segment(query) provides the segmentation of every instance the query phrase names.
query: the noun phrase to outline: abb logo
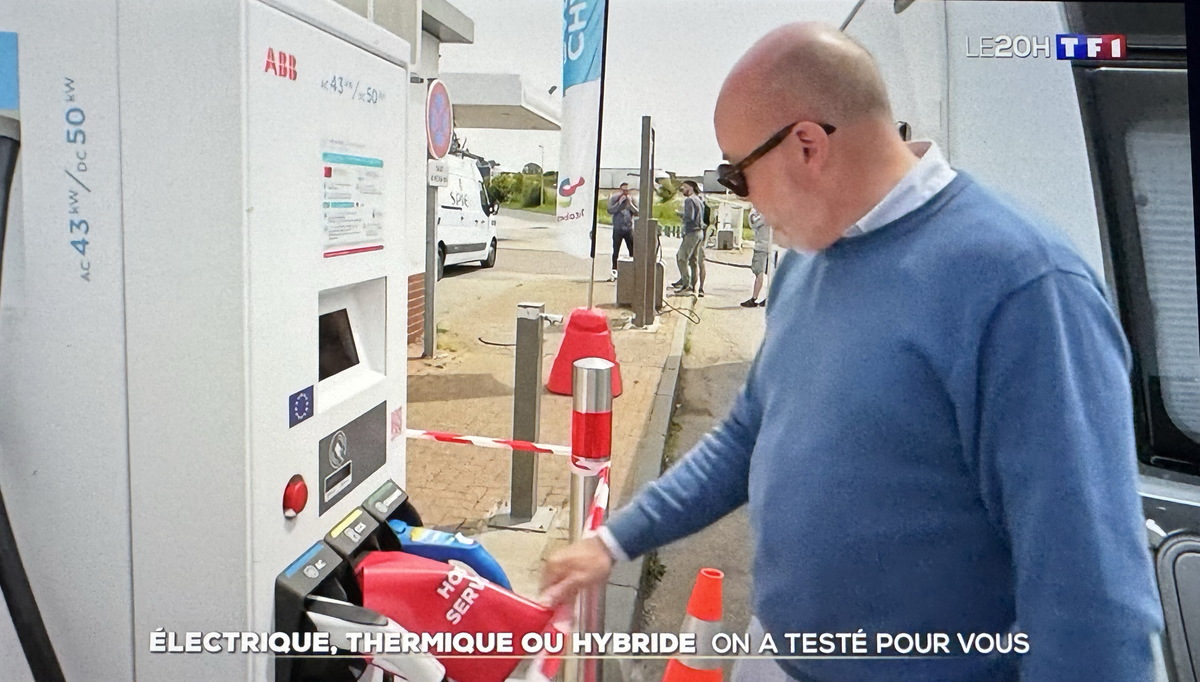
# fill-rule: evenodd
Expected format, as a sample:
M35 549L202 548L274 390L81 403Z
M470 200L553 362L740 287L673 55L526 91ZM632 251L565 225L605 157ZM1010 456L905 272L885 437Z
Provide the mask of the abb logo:
M277 54L272 48L268 48L264 70L266 72L270 72L280 77L287 78L294 81L297 77L296 64L296 59L295 55L286 53L280 50Z

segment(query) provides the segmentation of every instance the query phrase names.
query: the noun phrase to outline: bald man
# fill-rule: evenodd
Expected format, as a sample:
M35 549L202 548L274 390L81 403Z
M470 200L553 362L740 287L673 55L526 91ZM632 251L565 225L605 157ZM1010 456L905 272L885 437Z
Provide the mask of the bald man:
M1098 277L1055 231L950 167L934 145L904 143L897 135L883 82L869 53L833 28L804 23L783 27L762 38L735 66L721 90L714 118L717 141L730 162L719 170L723 184L751 200L790 252L778 268L769 300L765 339L729 416L685 457L613 516L601 533L553 555L545 571L546 599L559 602L605 579L614 560L637 556L699 530L748 502L755 549L753 564L755 613L784 656L790 653L784 633L865 633L869 654L896 654L879 646L879 633L948 633L950 655L882 660L780 659L776 663L793 679L820 682L1140 682L1153 677L1153 641L1163 625L1137 495L1128 347ZM957 634L988 633L1009 651L1014 631L1028 635L1028 652L963 655ZM798 637L794 655L831 652L804 650Z

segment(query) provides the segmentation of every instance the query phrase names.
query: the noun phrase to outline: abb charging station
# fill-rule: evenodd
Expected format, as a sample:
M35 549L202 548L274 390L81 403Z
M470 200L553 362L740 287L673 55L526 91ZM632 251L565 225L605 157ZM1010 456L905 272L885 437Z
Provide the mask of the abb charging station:
M0 5L0 170L6 205L0 290L0 482L13 532L45 628L67 680L297 680L308 674L290 660L269 656L156 654L149 644L155 630L276 632L302 629L306 597L355 598L348 556L366 547L388 548L387 520L420 521L404 495L406 370L405 135L410 44L329 0L208 0L202 3L143 0L20 0ZM0 652L6 680L34 679L7 613L0 618ZM325 669L322 679L354 679L359 669L342 670ZM356 518L374 514L370 531Z

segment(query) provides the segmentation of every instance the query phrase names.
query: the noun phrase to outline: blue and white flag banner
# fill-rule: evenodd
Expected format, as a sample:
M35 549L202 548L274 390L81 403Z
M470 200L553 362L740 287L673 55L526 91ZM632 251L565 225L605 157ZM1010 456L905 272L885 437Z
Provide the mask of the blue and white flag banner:
M563 36L563 88L560 157L557 193L557 217L560 249L579 257L588 257L590 250L590 234L595 218L600 126L600 107L605 36L606 0L563 0L564 27Z

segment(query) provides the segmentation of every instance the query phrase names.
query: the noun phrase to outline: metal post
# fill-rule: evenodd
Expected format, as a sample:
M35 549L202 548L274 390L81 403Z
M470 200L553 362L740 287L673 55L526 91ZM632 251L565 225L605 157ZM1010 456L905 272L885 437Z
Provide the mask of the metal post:
M513 403L513 425L512 438L516 440L538 441L540 432L540 399L543 388L542 373L544 322L547 318L544 303L520 303L517 308ZM498 514L489 521L489 526L499 528L514 528L545 533L556 511L551 507L538 508L538 453L514 450L511 454L510 497L508 512Z
M426 236L426 264L424 276L424 302L423 357L430 358L435 357L436 347L435 296L437 261L437 227L438 187L430 186L427 191Z
M544 303L520 303L517 312L513 405L513 439L535 441L539 439L540 419L540 399L542 387L543 324ZM511 460L510 497L510 513L513 519L532 520L537 507L538 457L537 453L513 450Z
M599 471L611 461L612 394L612 362L598 358L584 358L575 362L573 368L572 459L572 476L570 492L570 540L575 542L587 533L590 503L600 482ZM604 625L605 585L582 591L577 598L574 619L579 632L602 633ZM567 682L600 682L602 675L602 659L571 659L565 670Z
M645 115L642 119L641 162L638 204L639 214L634 236L634 292L633 296L634 326L645 327L653 323L656 315L656 270L658 235L657 222L653 220L654 191L654 179L651 117Z

